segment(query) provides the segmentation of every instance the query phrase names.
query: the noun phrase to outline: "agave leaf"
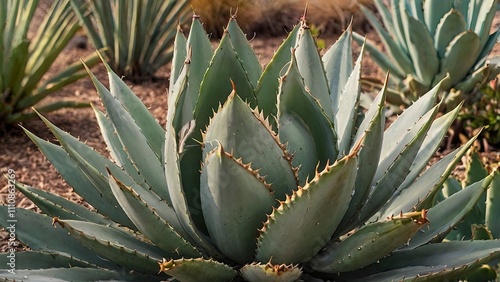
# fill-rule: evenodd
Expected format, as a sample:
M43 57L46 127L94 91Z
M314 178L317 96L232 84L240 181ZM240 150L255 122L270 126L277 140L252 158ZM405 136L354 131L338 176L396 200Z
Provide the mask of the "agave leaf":
M169 90L172 90L174 85L178 78L185 61L187 57L187 40L180 25L178 25L176 35L174 41L174 47L171 70L169 82Z
M157 261L161 258L162 250L154 246L139 240L139 239L123 229L104 226L89 222L69 220L60 220L54 217L54 225L57 223L65 230L70 233L71 237L75 239L83 245L91 249L97 255L107 259L123 267L129 268L144 273L151 273L157 270Z
M338 150L341 155L345 155L351 147L352 138L355 133L353 131L357 125L356 120L358 113L358 108L361 90L360 82L361 76L361 66L363 58L364 48L363 46L354 68L345 85L345 87L342 91L343 93L342 98L339 102L336 116L334 117L335 127L339 137L338 142Z
M94 24L92 21L90 17L90 13L84 13L87 11L88 7L84 1L82 0L70 0L70 2L76 15L77 15L79 19L81 24L85 26L90 26ZM93 43L93 44L96 48L100 48L101 47L106 45L102 43L102 39L106 39L106 37L105 36L101 37L97 32L95 29L87 29L87 33ZM106 18L110 18L109 16ZM105 31L104 28L103 31Z
M436 199L432 199L435 201L433 202L438 202L442 201L456 193L462 190L462 186L458 180L452 177L449 177L443 184L441 191L436 195Z
M8 227L14 223L16 239L32 249L36 251L45 251L65 255L70 254L76 259L103 267L111 269L117 268L116 264L100 258L96 253L85 247L72 237L67 235L67 231L60 229L55 229L52 225L52 218L45 215L39 214L29 210L21 209L16 209L15 220L18 220L12 224L11 220L13 219L8 217L10 209L6 206L0 206L1 215L0 216L0 226L9 230ZM10 247L15 245L9 241L7 243ZM37 230L36 234L33 230Z
M187 58L183 67L178 80L171 91L168 102L170 109L167 113L167 129L171 127L172 133L165 136L172 136L173 139L168 140L177 150L176 154L180 161L180 169L183 170L182 178L182 182L187 189L185 191L187 194L188 198L192 200L192 204L189 208L196 207L197 211L192 214L196 223L202 223L201 213L199 199L199 165L201 162L201 150L200 145L201 141L201 131L196 129L196 122L193 118L189 89L191 83L187 83L191 70L191 59ZM186 119L188 123L183 123ZM175 144L171 143L175 140ZM200 215L197 218L196 214Z
M44 140L36 136L30 132L24 129L29 138L33 141L50 161L65 180L78 194L102 214L109 217L112 220L125 226L133 228L133 224L128 218L116 201L116 200L110 193L109 186L104 187L102 182L96 182L91 175L86 174L88 169L82 167L81 163L76 160L74 155L70 155L69 152L61 147ZM90 159L90 151L97 155L97 153L88 148L89 151L85 151L85 156Z
M43 99L52 93L82 78L87 76L87 72L83 66L82 62L76 62L66 67L63 71L58 73L49 79L41 83L37 82L37 84L32 87L34 88L31 96L27 96L20 100L19 107L24 107L28 108L36 104ZM87 66L92 67L100 62L100 58L97 53L93 53L81 59ZM100 49L99 52L104 50Z
M213 55L213 51L211 43L206 33L203 28L198 16L193 16L193 20L187 41L186 51L187 57L190 67L188 74L189 78L189 83L185 88L186 93L183 98L184 102L182 105L177 107L181 114L176 114L179 120L180 127L193 119L195 106L200 93L200 86ZM169 88L171 92L173 88ZM186 67L186 62L183 67ZM177 130L180 129L176 127Z
M207 240L205 235L200 228L204 228L204 223L201 208L199 185L199 164L201 161L201 150L194 148L189 149L185 152L179 152L180 146L175 125L178 111L183 110L179 107L179 99L186 96L187 78L191 61L187 60L176 82L169 98L169 110L167 114L167 119L164 154L165 168L165 176L174 209L182 227L189 237L189 241L194 242L195 246L199 246L213 256L219 258L224 256ZM181 157L181 153L184 153L183 162L187 164L189 169L182 169Z
M461 82L457 84L454 88L463 92L472 90L476 87L481 83L489 80L496 75L500 74L500 65L494 64L490 65L486 64L471 74L467 77Z
M410 241L408 245L401 248L401 250L413 249L427 243L435 238L444 238L449 231L461 221L474 207L483 194L488 187L494 177L492 175L481 181L479 181L471 185L429 209L427 214L430 224L428 229L423 229L422 232L416 234Z
M405 279L424 280L435 279L440 281L447 280L456 279L466 273L487 262L500 257L500 240L487 240L485 241L453 241L445 243L433 244L428 244L412 250L403 251L397 252L383 259L378 263L365 268L365 276L360 280L367 281L388 281ZM405 272L407 268L420 271ZM368 276L367 273L380 273ZM426 267L421 269L415 267Z
M352 49L351 43L352 39L352 22L349 26L342 34L335 43L328 50L322 57L322 62L323 62L329 86L331 101L332 99L332 108L335 116L337 116L337 112L339 108L339 102L341 98L341 93L345 88L345 86L353 70Z
M156 208L159 206L158 199L166 200L157 194L148 186L144 187L137 185L130 176L115 164L108 159L104 157L85 144L55 126L42 116L40 116L62 145L71 158L78 164L80 168L101 194L100 197L105 196L113 205L117 209L121 209L116 200L109 186L107 174L108 169L119 179L128 186L132 186L136 192L140 194L148 203ZM176 217L173 210L169 207L170 203L163 205L161 209L165 218L169 218L173 219ZM121 218L118 222L134 229L136 228L125 214L125 218ZM112 218L116 216L112 211L108 215L101 210L104 215Z
M371 58L385 71L391 73L391 79L402 80L406 77L406 74L401 70L399 66L395 65L393 61L384 53L378 49L378 48L374 43L369 40L367 40L362 36L355 32L353 32L353 38L359 45L364 44L365 48L369 53Z
M54 281L75 281L75 277L82 281L161 281L161 279L159 278L147 275L125 273L120 271L113 271L105 269L101 269L81 267L60 268L34 269L16 269L15 274L6 272L0 270L0 275L3 278L15 281L23 281L28 278L33 281L45 282Z
M352 224L358 222L356 217L369 194L373 177L377 169L382 143L385 124L385 114L384 116L385 103L384 103L387 91L387 81L388 77L386 77L386 81L383 88L379 93L366 113L365 118L359 127L357 134L355 138L355 143L362 142L358 160L358 171L355 186L355 190L347 211L334 236L347 232L353 228Z
M144 135L145 139L157 157L157 158L161 158L165 131L147 108L137 96L132 91L119 76L116 75L103 58L102 60L108 73L109 81L109 92L113 96L130 116L130 120L140 128L140 132ZM111 120L114 120L113 115L108 107L106 107ZM114 125L119 132L120 126L115 121ZM105 90L103 93L100 93L101 97L109 93ZM126 147L126 141L121 139ZM117 135L121 136L120 131ZM106 103L104 98L102 102ZM132 147L127 150L131 151Z
M466 168L466 172L465 179L463 182L462 187L464 187L481 180L487 176L488 176L488 172L484 166L482 160L477 152L476 147L472 147L469 151L468 157L465 162ZM486 196L478 202L479 213L481 214L481 218L478 218L476 222L484 220L483 216L486 211L485 201L486 203Z
M379 36L383 44L387 49L388 54L392 58L391 63L396 65L397 74L412 73L416 72L412 63L411 59L398 44L387 32L382 26L375 16L370 10L365 7L361 6L362 11Z
M136 228L128 217L123 218L124 213L115 198L109 186L107 176L107 171L109 170L127 185L133 187L134 191L138 193L147 203L160 210L160 215L164 218L168 218L173 225L177 222L174 210L157 195L149 186L143 187L136 184L127 173L122 170L113 163L86 145L80 142L67 133L56 127L43 117L41 117L49 127L68 153L72 160L76 162L84 174L98 190L100 194L98 197L106 197L109 202L104 204L110 207L110 202L115 204L111 205L115 209L104 208L100 211L104 214L112 219L119 216L120 221L116 221L134 229ZM122 212L123 213L117 213L116 209ZM92 204L92 199L88 202Z
M480 51L479 47L479 37L474 33L470 31L466 31L456 36L456 37L452 40L447 48L443 58L441 60L441 71L437 73L434 81L436 82L449 74L451 79L449 84L454 85L462 80L467 74L472 66L473 66ZM471 55L464 56L464 54L469 54Z
M66 46L77 31L79 27L76 18L72 12L71 7L68 1L56 1L51 7L39 28L38 31L31 41L29 51L29 60L24 68L27 74L22 84L22 92L30 93L35 91L39 82L47 72L51 65Z
M425 114L405 136L401 143L397 146L394 152L395 155L383 160L376 173L372 184L373 186L369 197L366 203L361 210L361 218L369 218L381 208L392 196L403 182L405 177L409 172L414 159L417 154L438 111L439 106ZM386 167L388 162L390 163L386 172L379 171L381 167Z
M416 0L412 1L405 1L406 10L408 11L409 15L418 20L421 22L424 22L423 5L424 0Z
M227 32L222 38L203 79L200 89L200 93L195 106L194 114L197 124L197 128L204 129L208 125L209 119L220 104L227 100L227 98L231 92L233 82L239 96L253 107L257 106L255 94L246 71L243 66L241 60L231 44L230 36Z
M146 139L146 137L143 133L143 129L138 126L133 117L122 104L118 98L114 97L90 71L88 71L91 78L108 112L109 117L114 126L121 141L130 159L135 165L154 192L170 203L170 197L168 191L166 182L163 177L158 177L158 175L163 175L163 164L160 157L152 148L151 140ZM110 84L115 83L119 83L118 80L123 83L118 77L114 76L110 78ZM134 135L134 139L129 137ZM133 107L131 104L129 107Z
M467 279L467 281L480 281L482 280L493 281L498 278L498 275L495 268L487 264L484 264L479 267L466 274L466 276L465 277L461 277L461 279Z
M495 32L490 35L489 36L477 58L477 60L473 68L473 70L477 70L484 66L486 61L488 58L488 56L494 47L498 42L498 39L500 35L500 29L497 29Z
M423 2L423 9L424 21L431 36L435 38L439 38L440 37L435 35L439 29L440 23L446 19L445 15L452 9L453 5L453 0L427 0Z
M475 27L470 27L476 34L480 36L480 48L482 49L488 39L491 26L492 26L492 22L495 16L496 11L495 6L497 1L493 0L485 0L479 5L479 9L477 14L477 18L474 21Z
M330 166L329 165L321 172L317 173L313 180L306 184L304 188L300 188L284 201L280 203L280 207L273 210L264 226L258 239L256 258L259 262L286 263L298 263L307 261L315 255L328 241L340 222L349 205L355 182L357 170L357 148L347 156Z
M476 136L463 145L447 155L429 168L419 176L416 181L402 189L400 193L395 194L389 201L374 217L381 218L402 212L407 212L414 209L419 210L429 208L433 206L433 202L436 194L451 173L455 166L477 138L477 134Z
M466 23L464 18L456 9L452 9L444 15L437 25L436 30L434 37L434 46L438 53L439 58L443 58L445 55L446 49L450 44L451 41L458 35L466 30ZM425 1L428 2L434 2L438 3L441 1L437 1Z
M133 50L135 54L140 53L140 59L152 65L153 70L158 69L162 66L171 61L172 57L172 40L175 36L175 24L184 20L189 11L189 1L157 1L150 4L147 8L142 10L140 17L134 17L130 25L139 22L144 22L148 23L147 19L153 14L155 21L148 26L155 28L152 31L153 36L147 41L148 31L146 25L139 25L134 36L130 36L130 45L128 53L127 61L133 61ZM130 9L135 12L140 9L138 7L143 3L128 3L135 6ZM142 42L146 42L147 48L140 48ZM125 34L128 31L124 30Z
M332 121L334 120L334 112L331 106L332 102L330 95L327 78L325 72L318 50L316 43L306 22L303 21L297 40L296 48L294 52L298 71L304 82L303 82L309 93L316 99L328 118Z
M393 22L394 29L396 37L396 41L399 45L401 49L405 51L406 54L409 54L408 49L407 43L406 36L405 31L406 33L401 15L404 11L404 0L390 0L391 13L391 17ZM403 4L403 9L401 9L401 4Z
M118 180L108 171L110 187L117 200L139 231L143 234L157 246L166 252L167 256L172 258L189 257L198 257L203 255L191 245L173 228L171 224L160 217L160 211L156 212L154 208L148 205L138 194Z
M476 149L475 147L470 150L467 158L465 164L466 168L466 172L465 179L463 185L467 186L480 180L481 180L488 175L487 171L483 166L481 159L478 154L477 151L477 147Z
M494 174L494 178L489 189L487 191L486 209L485 216L485 223L488 228L491 232L494 238L500 238L500 224L498 224L498 214L500 214L500 202L498 199L500 196L500 174L498 171Z
M481 6L477 5L475 0L470 0L466 2L468 2L468 5L467 14L464 14L464 17L465 15L467 19L468 29L469 30L473 31L477 22L478 18L477 17L479 13L480 7Z
M16 183L16 188L26 196L41 209L43 213L53 217L58 217L63 219L84 220L108 226L115 226L116 223L98 213L91 211L83 206L46 191L27 186L20 183Z
M108 183L116 199L117 194L113 190L113 185L116 185L110 182L110 173L114 175L113 178L115 182L119 181L120 184L123 185L129 189L128 192L139 198L141 203L131 203L133 204L143 204L147 205L149 209L155 210L158 216L164 221L168 222L176 231L182 235L184 235L184 231L172 206L159 196L153 191L149 189L144 188L133 183L132 185L127 185L122 181L118 180L119 178L115 176L118 175L110 171L111 170L106 166L106 174L108 177ZM124 212L130 217L133 214L137 212L137 210ZM125 210L125 202L118 201L121 207Z
M385 221L371 223L361 228L339 243L334 243L314 257L310 262L310 266L314 269L318 271L330 273L353 271L373 263L386 256L405 243L421 229L428 222L424 213L414 213L410 214L401 214L401 218L391 218Z
M284 200L286 195L291 193L298 186L295 169L291 165L291 157L286 151L283 144L279 143L275 133L271 131L270 125L255 111L253 112L241 99L237 94L233 91L224 105L215 115L210 124L204 137L203 160L215 148L218 142L237 159L242 158L242 163L252 163L252 169L259 169L259 174L265 177L267 183L271 183L274 197L280 200Z
M395 28L392 21L392 17L390 12L388 8L384 3L382 0L375 0L374 3L376 7L377 10L382 18L382 21L384 25L389 32L392 38L396 38L396 36L394 28Z
M283 265L273 265L269 263L266 264L256 263L244 265L240 270L241 276L246 280L252 282L268 281L271 282L291 282L299 280L301 276L302 272L298 266L281 264Z
M408 51L415 69L416 78L423 84L430 86L436 73L439 71L439 61L436 50L435 51L433 40L425 24L410 16L407 11L403 11L401 15L406 37L406 41L408 42ZM406 2L404 1L400 3Z
M466 20L467 19L468 11L470 0L454 0L454 8L455 8L460 11L460 12Z
M236 21L235 17L231 17L228 24L227 29L231 43L241 61L244 70L247 72L248 78L254 89L256 88L259 79L262 73L262 68L246 36L238 25Z
M477 203L468 214L462 222L451 231L447 237L449 239L472 239L474 235L471 228L474 224L481 223L481 224L485 222L486 205L487 196L484 192ZM480 159L473 147L470 150L465 162L466 170L466 179L463 181L461 186L456 187L455 183L450 183L454 189L454 190L461 189L485 178L488 174L484 168Z
M187 282L210 281L230 281L238 275L237 272L230 267L222 263L213 260L197 259L188 259L168 260L163 259L163 262L160 263L160 272L164 272L180 281Z
M185 61L178 78L176 82L169 91L168 104L171 110L167 111L167 123L173 126L174 133L178 134L179 146L187 145L191 145L194 143L189 138L185 138L180 136L183 126L190 124L193 120L193 116L192 107L190 106L191 102L189 99L188 90L189 86L187 81L191 72L191 59L189 56ZM178 153L182 153L180 149Z
M16 260L15 265L16 271L21 270L49 268L58 268L81 267L95 267L95 265L89 263L75 258L68 255L55 252L39 251L23 251L21 252L16 252L15 255ZM4 266L9 264L10 258L3 252L1 257L0 255L0 263ZM9 272L6 270L4 274L2 270L0 273L5 279L4 275Z
M88 103L84 102L68 101L64 100L62 101L58 101L53 103L45 104L42 106L36 106L35 110L40 113L47 113L58 110L64 108L84 108L89 107ZM35 117L38 115L34 112L18 112L13 114L12 114L4 119L5 122L10 124L19 123ZM10 105L6 106L10 108Z
M472 224L471 228L472 230L472 240L492 240L494 239L491 232L490 231L487 227L487 226L480 224Z
M30 57L25 55L28 53L29 41L23 41L18 45L13 48L11 53L7 60L5 69L6 69L3 80L5 85L12 87L12 93L16 93L13 95L9 95L12 102L15 106L19 100L23 97L23 93L20 89L22 85L20 80L24 77L20 75L13 75L19 73L23 73L29 58Z
M114 127L110 120L102 112L92 105L100 130L112 158L116 163L119 166L131 176L136 183L143 187L147 187L149 190L149 185L145 181L141 174L137 170L134 164L130 159L123 147L122 143L117 135Z
M210 236L214 241L220 251L233 260L244 263L253 261L256 241L255 240L259 233L258 229L266 219L266 214L270 213L275 202L269 187L259 175L257 171L252 170L251 166L243 163L224 151L223 147L219 144L218 148L207 155L201 174L201 186L200 190L203 213ZM253 199L250 201L241 199Z
M277 110L276 106L277 102L276 98L279 91L279 80L277 79L283 69L290 61L290 51L295 45L298 32L300 28L300 25L296 25L275 53L273 57L263 72L259 80L255 91L259 108L263 111L266 118L269 117L274 129L276 129L276 122L273 118L277 115Z
M460 109L460 105L458 107L433 121L433 122L414 160L409 172L404 181L397 190L402 190L413 182L426 166L431 158L435 153L438 149L448 129L454 121L458 114Z
M400 133L410 130L418 120L434 106L440 89L440 85L436 85L431 91L421 97L411 106L402 113L395 122L391 124L384 134L382 149L379 164L385 159L390 156L394 156L394 148L398 145L405 135Z
M318 102L307 90L304 85L298 69L294 54L292 52L292 61L286 74L281 79L280 92L278 96L278 114L277 116L280 141L285 144L288 143L288 151L293 154L292 164L297 167L301 166L299 173L299 184L302 186L308 176L313 176L319 161L319 171L324 168L328 160L336 160L338 153L335 145L337 142L337 136L333 128L332 122L324 112Z

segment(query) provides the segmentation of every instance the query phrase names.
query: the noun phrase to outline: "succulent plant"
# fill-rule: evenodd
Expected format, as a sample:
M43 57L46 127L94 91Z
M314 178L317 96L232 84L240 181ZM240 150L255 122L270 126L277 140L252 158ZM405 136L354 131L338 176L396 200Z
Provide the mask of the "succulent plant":
M70 0L74 10L88 34L90 40L95 48L106 48L102 53L114 71L118 74L132 80L140 80L152 78L158 69L170 62L172 55L172 41L175 35L178 22L188 17L189 13L189 0L173 0L163 1L159 0L97 1Z
M390 6L386 6L382 0L374 0L382 19L385 29L369 9L362 8L365 14L379 36L387 52L387 56L372 43L367 43L366 48L376 63L383 69L391 71L391 76L398 88L400 96L394 93L390 96L392 102L398 105L402 103L408 105L436 85L449 73L451 79L443 84L443 90L451 92L446 99L446 104L453 107L462 100L472 98L477 99L472 94L497 75L500 71L500 65L487 62L487 57L498 40L499 30L490 35L490 30L496 10L496 0L490 0L481 1L463 0L390 0ZM364 39L359 35L355 34L355 40L362 43Z
M54 0L42 21L33 38L28 38L28 28L33 24L32 20L38 5L38 0L29 1L25 0L5 0L0 2L0 40L2 44L0 51L0 129L6 125L14 124L37 116L30 108L34 107L40 112L50 112L66 107L78 108L90 106L88 102L61 100L49 103L41 103L45 98L69 84L88 75L79 60L53 76L47 78L47 73L59 55L79 29L78 20L74 14L68 1L64 0ZM84 59L89 67L99 62L99 57L94 54Z
M162 128L125 83L107 66L110 85L108 90L89 72L108 114L94 109L112 161L41 117L59 141L59 146L26 132L71 186L93 207L92 211L53 194L20 184L17 188L31 199L46 215L23 209L16 210L16 236L32 250L17 253L16 275L2 269L1 276L9 278L35 277L67 279L76 275L85 280L165 280L172 277L180 281L226 281L243 278L249 281L286 281L323 279L346 280L452 279L468 273L484 263L500 256L500 241L440 242L477 202L492 181L492 174L434 206L433 199L457 162L474 140L453 151L430 168L423 171L458 112L458 108L436 119L439 84L411 106L385 131L385 87L364 112L359 105L362 54L353 64L351 52L351 31L347 30L321 59L305 19L293 29L264 70L235 20L231 19L215 53L199 20L195 16L187 39L180 30L176 36L169 95L166 129ZM8 207L1 206L0 225L8 228ZM8 256L1 255L2 264Z
M492 171L494 176L489 188L482 196L470 212L446 237L447 240L487 240L500 239L500 202L499 198L500 192L500 180L499 163L483 164L476 146L472 146L463 158L463 162L465 165L465 178L461 181L455 177L451 177L447 179L442 190L436 196L436 204L449 198L469 185L485 177ZM497 278L498 266L498 260L489 264L485 264L465 277L467 281L492 281Z
M494 177L491 186L478 202L474 208L463 221L450 232L446 238L452 240L466 240L477 239L482 240L487 239L500 238L500 227L499 223L500 213L500 201L498 198L500 194L500 172L498 172L498 163L492 166L491 170L494 171ZM454 177L450 177L444 184L444 188L437 194L436 201L438 202L448 198L464 188L489 174L482 162L476 147L471 147L467 154L463 157L465 165L465 178L461 181ZM479 236L483 231L486 236Z

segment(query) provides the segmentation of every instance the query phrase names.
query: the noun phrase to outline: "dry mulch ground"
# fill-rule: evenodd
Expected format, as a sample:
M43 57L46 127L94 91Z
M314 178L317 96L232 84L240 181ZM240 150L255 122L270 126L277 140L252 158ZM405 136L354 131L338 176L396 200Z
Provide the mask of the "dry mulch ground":
M14 170L17 181L35 187L53 192L77 202L83 202L72 191L49 162L26 135L19 126L15 126L7 131L0 133L0 174L5 174L10 169ZM50 121L59 127L86 142L100 152L106 156L107 152L91 108L77 110L67 109L45 115ZM129 82L133 90L151 110L154 116L164 125L165 121L167 100L166 96L169 74L168 64L157 73L157 79L133 85ZM100 106L99 99L94 87L89 78L84 78L56 93L47 99L47 102L63 99L74 99L82 101L89 101ZM262 37L258 36L252 40L252 44L264 63L268 62L283 39ZM59 69L92 52L92 48L82 49L77 48L73 42L64 50L51 71L48 75L55 73ZM55 139L40 119L34 119L23 123L22 126L43 139L54 141ZM378 69L371 61L366 59L364 73L381 77L382 73ZM35 210L34 205L27 199L18 193L16 200L17 206ZM96 66L93 71L100 81L107 85L107 76L102 66ZM0 201L5 204L7 193L7 182L3 176L0 185ZM483 156L491 163L500 162L500 155L498 151L493 151ZM327 47L336 39L334 35L327 40ZM369 38L375 38L374 34L370 34ZM460 165L456 171L460 172Z

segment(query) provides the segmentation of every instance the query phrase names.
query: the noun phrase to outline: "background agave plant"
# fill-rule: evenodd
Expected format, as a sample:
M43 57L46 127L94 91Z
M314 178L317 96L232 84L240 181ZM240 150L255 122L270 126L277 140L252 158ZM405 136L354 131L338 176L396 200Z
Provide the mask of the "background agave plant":
M436 85L449 73L451 79L443 85L443 90L453 92L448 95L446 102L451 109L464 99L476 100L473 93L500 73L500 66L496 64L490 64L487 60L487 56L497 42L499 31L490 34L491 25L496 11L496 0L479 1L471 0L391 0L389 7L384 4L382 0L374 0L378 10L382 18L385 29L369 9L361 8L382 41L387 51L387 55L378 50L373 43L367 43L366 48L376 63L385 70L390 70L392 80L397 84L397 89L401 95L391 94L390 101L394 104L399 105L404 104L408 105ZM362 43L364 39L356 33L354 37L357 42Z
M447 235L447 239L454 240L468 240L472 239L481 240L487 239L500 238L500 228L498 215L500 212L500 202L498 198L500 194L500 174L498 171L498 164L490 169L496 171L495 176L490 189L483 195L481 200L476 205L469 215L465 218L463 222ZM444 184L444 188L437 195L436 200L441 201L451 196L470 184L482 179L488 175L488 170L484 167L475 147L471 147L468 153L464 156L466 168L466 177L461 182L457 179L453 177L449 178Z
M189 14L188 0L176 0L162 1L158 0L98 1L70 0L94 47L99 49L107 47L103 54L114 71L128 79L138 80L152 77L160 67L170 62L172 55L172 41L175 35L177 24Z
M14 275L4 270L1 275L8 278L24 276L67 279L76 275L85 280L121 279L164 280L171 276L180 281L228 281L240 276L250 281L294 281L300 278L392 280L407 278L451 279L466 274L482 264L500 256L500 241L440 242L476 204L492 181L493 176L489 175L436 205L434 199L442 184L475 138L422 172L458 112L458 108L438 118L436 101L440 84L413 104L385 131L384 102L387 89L382 89L366 113L359 107L362 54L354 64L351 58L351 33L348 29L321 59L305 20L293 29L264 71L235 19L231 19L215 53L199 20L194 18L188 39L179 31L176 36L171 78L166 129L162 128L128 87L108 66L110 85L109 91L90 73L107 111L107 115L95 108L95 113L112 159L108 159L41 117L59 141L59 145L48 142L25 130L66 180L96 211L91 211L60 197L35 188L17 185L48 216L21 209L16 212L18 223L15 235L33 251L16 253L20 262ZM2 206L0 214L0 226L8 226L8 207ZM0 256L2 264L8 256Z
M39 112L48 112L67 107L88 107L89 103L70 101L59 101L43 105L38 105L44 98L65 86L87 75L80 61L66 68L54 76L46 80L42 80L60 53L67 45L79 28L78 20L74 14L68 1L62 0L55 0L33 38L28 38L27 33L39 1L15 0L0 1L0 36L2 43L2 47L0 51L0 128L8 124L16 123L36 116L29 108L36 107ZM97 55L93 55L84 60L89 67L97 64L99 60Z
M500 202L499 198L500 192L500 173L498 170L498 163L488 167L483 166L481 159L477 152L477 147L472 146L463 158L463 162L465 165L465 178L461 181L454 177L450 177L444 184L443 188L436 196L435 202L439 202L450 197L470 184L482 179L488 175L488 171L493 171L494 178L490 187L460 224L455 227L445 238L449 240L491 240L500 238L500 221L498 216L500 213ZM498 259L479 268L465 277L467 281L492 281L497 278L498 266Z

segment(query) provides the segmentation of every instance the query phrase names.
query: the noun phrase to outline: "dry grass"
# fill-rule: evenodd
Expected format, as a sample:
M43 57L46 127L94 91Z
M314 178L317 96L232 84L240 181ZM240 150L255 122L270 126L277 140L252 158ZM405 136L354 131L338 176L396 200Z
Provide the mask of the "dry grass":
M261 34L280 35L297 23L304 12L306 5L308 6L307 16L310 21L323 32L330 33L337 33L346 27L352 17L355 25L359 26L364 24L364 18L358 11L358 4L372 6L372 0L262 0L192 0L193 9L196 14L200 15L207 31L218 37L222 34L224 28L230 16L237 11L238 24L248 33L257 32Z

